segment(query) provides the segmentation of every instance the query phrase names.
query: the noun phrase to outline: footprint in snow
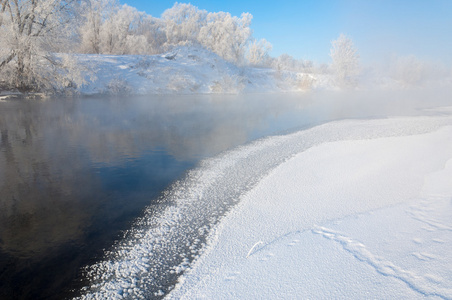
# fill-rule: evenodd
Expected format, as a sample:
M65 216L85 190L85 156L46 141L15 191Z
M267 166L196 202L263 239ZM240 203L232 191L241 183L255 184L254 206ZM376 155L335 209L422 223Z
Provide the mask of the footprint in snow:
M432 274L428 274L424 276L425 278L426 279L433 283L438 284L440 284L444 282L444 279L438 276Z
M431 240L436 243L443 244L445 243L445 241L441 239L436 238Z
M230 272L226 278L224 279L227 281L234 281L239 274L240 276L240 272Z
M422 252L415 252L411 254L416 257L416 258L420 260L425 261L436 259L436 256L433 255L428 253Z
M420 228L423 230L429 232L435 232L436 230L436 229L430 226L424 226Z
M424 241L420 238L414 238L412 241L416 244L422 244L423 242Z
M289 247L292 247L299 243L299 240L295 239L293 240L289 243L288 244Z
M267 261L271 258L275 256L275 254L273 253L269 253L265 254L265 256L260 258L259 261Z

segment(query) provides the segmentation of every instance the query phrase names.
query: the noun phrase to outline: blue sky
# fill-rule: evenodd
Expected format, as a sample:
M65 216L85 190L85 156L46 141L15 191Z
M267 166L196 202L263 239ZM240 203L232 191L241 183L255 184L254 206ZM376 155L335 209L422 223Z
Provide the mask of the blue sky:
M452 64L452 0L297 0L270 1L266 0L233 0L223 1L193 0L188 2L200 8L211 12L224 11L238 16L243 12L250 12L253 16L252 28L257 39L265 38L273 45L272 56L277 56L283 53L287 53L297 58L307 59L326 63L330 62L329 53L331 42L343 33L351 37L364 62L372 62L384 60L394 54L403 55L415 55L423 59ZM165 9L172 7L175 1L122 0L120 1L158 18Z

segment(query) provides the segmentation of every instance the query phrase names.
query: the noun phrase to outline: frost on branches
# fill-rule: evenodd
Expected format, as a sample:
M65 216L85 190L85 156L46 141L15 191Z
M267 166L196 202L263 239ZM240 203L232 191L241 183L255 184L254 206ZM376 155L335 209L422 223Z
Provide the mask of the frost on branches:
M117 0L87 0L82 3L81 15L81 25L78 31L80 38L80 43L79 48L81 53L122 55L131 54L155 54L159 52L160 48L163 43L160 31L161 27L160 22L154 18L128 5L120 5Z
M343 34L341 34L338 39L332 42L332 47L330 51L330 55L332 59L332 69L337 84L341 87L355 87L357 84L357 77L360 72L359 55L354 47L352 40Z
M155 18L126 5L120 5L117 0L86 0L83 6L81 17L82 21L79 32L81 41L80 50L83 53L108 54L156 54L166 52L176 46L197 44L216 53L223 58L234 63L242 63L250 41L252 33L250 26L252 18L250 14L244 13L239 18L224 12L210 13L205 10L201 10L191 4L177 3L171 8L164 11L161 18Z
M267 41L265 39L261 39L260 41L253 40L249 47L247 55L247 59L250 65L255 66L262 66L269 65L270 57L268 52L272 50L272 45Z
M68 55L54 55L58 52L69 52L70 45L67 37L71 35L71 22L74 18L74 10L76 1L46 0L0 0L0 89L16 89L20 91L59 90L70 88L83 83L83 77L72 57Z
M243 13L240 17L232 16L230 13L222 12L209 13L204 10L200 10L196 7L190 4L176 3L173 7L165 11L161 17L165 25L166 40L166 46L191 44L196 43L214 52L224 59L234 63L243 63L245 57L245 53L252 36L252 31L250 27L252 15L248 13Z

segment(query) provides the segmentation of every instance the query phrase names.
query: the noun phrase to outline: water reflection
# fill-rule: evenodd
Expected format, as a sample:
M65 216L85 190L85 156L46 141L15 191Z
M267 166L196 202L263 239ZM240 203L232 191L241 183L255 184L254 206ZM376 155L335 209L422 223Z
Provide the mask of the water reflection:
M83 169L86 164L80 156L72 156L60 147L64 142L63 136L54 137L50 140L46 140L49 128L47 124L52 122L55 130L63 130L56 124L64 124L60 121L54 122L48 119L49 115L41 114L35 103L12 103L2 105L0 121L1 132L0 185L0 238L2 250L16 256L25 258L42 255L58 244L72 240L76 241L82 234L82 226L89 217L86 198L78 187L83 186L88 188L96 186L96 179L89 173L84 173ZM54 139L60 141L55 144ZM60 150L60 154L54 155Z

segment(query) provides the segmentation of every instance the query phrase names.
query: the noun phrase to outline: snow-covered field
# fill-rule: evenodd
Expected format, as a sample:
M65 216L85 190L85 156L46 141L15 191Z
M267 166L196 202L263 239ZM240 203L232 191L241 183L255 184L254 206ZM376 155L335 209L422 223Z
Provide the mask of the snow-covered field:
M273 170L254 188L243 196L241 202L225 219L210 238L208 248L191 270L185 273L181 282L168 298L205 299L339 299L361 298L398 299L452 299L452 117L450 108L441 111L449 117L394 118L368 121L344 121L326 124L312 130L334 135L343 135L344 130L352 134L348 137L339 137L335 142L324 142L296 155Z
M425 116L362 120L347 120L332 122L288 135L272 137L243 146L203 162L184 179L174 185L165 195L166 203L160 212L150 211L137 224L124 241L118 244L104 260L87 269L87 276L91 281L83 298L105 299L140 298L162 295L167 288L158 281L184 272L176 286L167 297L171 299L184 299L355 298L416 298L451 299L452 293L452 108L442 108L434 110L425 110Z

